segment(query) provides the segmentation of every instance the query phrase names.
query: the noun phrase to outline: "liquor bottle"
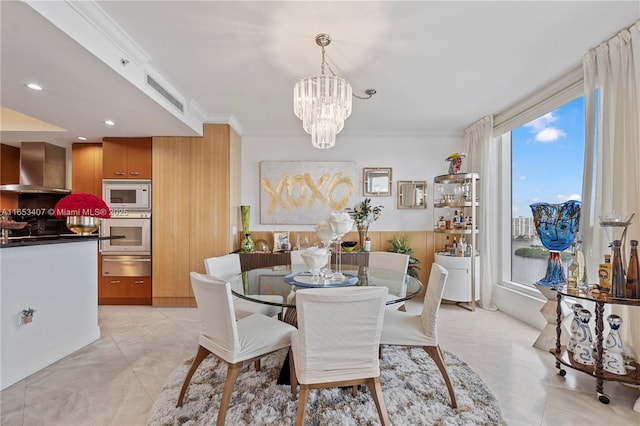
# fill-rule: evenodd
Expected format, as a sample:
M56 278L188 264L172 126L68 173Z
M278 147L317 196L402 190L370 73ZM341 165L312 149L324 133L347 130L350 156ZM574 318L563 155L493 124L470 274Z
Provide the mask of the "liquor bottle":
M639 261L637 252L638 240L630 240L631 247L631 251L628 269L627 270L626 295L626 298L640 299L639 265Z
M612 269L611 276L611 297L624 298L626 294L626 283L620 251L621 245L621 240L614 240L613 243Z
M611 254L604 254L604 263L599 264L598 276L599 274L599 282L598 286L599 290L606 293L610 292L611 286L611 274L612 270L611 259Z
M580 234L577 234L573 247L572 263L568 267L569 275L567 279L569 282L569 276L575 278L576 285L579 289L584 290L587 288L588 281L586 275L586 266L582 243L582 238Z
M577 291L578 287L578 283L579 265L576 258L576 254L575 243L573 243L573 250L571 263L567 267L567 280L566 278L567 286L567 291Z

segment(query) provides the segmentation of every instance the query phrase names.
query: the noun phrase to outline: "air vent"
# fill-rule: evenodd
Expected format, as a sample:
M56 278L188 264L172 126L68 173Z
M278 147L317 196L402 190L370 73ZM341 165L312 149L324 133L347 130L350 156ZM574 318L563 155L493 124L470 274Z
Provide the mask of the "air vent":
M184 108L183 104L174 97L163 87L149 75L147 73L147 83L157 92L164 98L176 107L180 112L184 112Z

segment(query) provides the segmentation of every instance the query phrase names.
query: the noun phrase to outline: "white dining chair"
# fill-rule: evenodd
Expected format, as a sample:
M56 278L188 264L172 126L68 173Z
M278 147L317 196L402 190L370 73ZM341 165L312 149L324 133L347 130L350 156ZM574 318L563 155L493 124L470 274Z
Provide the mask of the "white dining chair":
M203 360L210 354L227 364L227 373L216 424L220 426L224 424L229 402L233 388L244 362L258 360L265 355L290 346L291 335L296 329L287 323L259 314L253 314L236 321L230 285L228 281L214 277L191 272L190 276L192 288L196 299L198 313L202 324L198 350L181 389L176 406L181 407L192 376Z
M393 345L398 346L421 347L429 354L436 364L442 375L450 396L452 408L456 408L457 404L454 389L448 374L438 342L437 327L437 316L448 274L448 270L433 262L421 314L415 315L400 311L386 311L385 314L381 338L381 345Z
M236 253L232 253L226 255L207 258L204 261L206 273L208 275L217 277L225 280L229 280L233 277L241 273L241 269L240 256ZM234 307L237 319L243 318L252 314L257 313L269 316L282 316L282 307L278 306L256 303L233 295ZM279 304L283 304L283 297L278 295L252 295L252 297L269 302Z
M302 257L302 251L300 250L293 250L289 252L290 254L290 264L293 265L305 265L305 263Z
M297 384L301 384L295 425L303 425L307 398L309 390L319 388L353 386L355 391L357 385L366 384L370 391L383 426L390 423L381 389L378 347L384 313L384 307L388 290L384 287L345 287L341 288L321 288L298 290L296 299L298 330L291 335L292 342L289 355L291 382L292 400L296 400Z
M386 252L374 251L369 253L368 264L371 267L389 270L406 274L409 263L409 255L392 252ZM405 302L391 304L386 306L386 310L405 310ZM400 286L397 296L402 296L403 290L407 290L404 287Z

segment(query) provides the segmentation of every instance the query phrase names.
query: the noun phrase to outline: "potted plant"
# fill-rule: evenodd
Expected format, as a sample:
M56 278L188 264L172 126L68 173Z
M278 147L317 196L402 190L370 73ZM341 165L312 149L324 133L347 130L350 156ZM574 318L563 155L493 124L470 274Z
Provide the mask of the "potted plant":
M34 312L35 314L35 309L29 307L27 308L22 310L21 316L22 320L23 325L24 324L32 322L33 316Z
M419 259L412 257L412 248L409 247L408 242L408 237L406 234L401 236L394 235L391 241L392 248L390 251L397 253L409 255L409 263L407 271L407 274L415 278L418 278L418 272L420 268L417 266L420 262Z
M371 198L365 198L360 204L351 209L346 209L349 214L354 221L358 230L360 243L360 249L362 252L365 248L365 242L370 224L378 219L382 214L383 206L371 206Z

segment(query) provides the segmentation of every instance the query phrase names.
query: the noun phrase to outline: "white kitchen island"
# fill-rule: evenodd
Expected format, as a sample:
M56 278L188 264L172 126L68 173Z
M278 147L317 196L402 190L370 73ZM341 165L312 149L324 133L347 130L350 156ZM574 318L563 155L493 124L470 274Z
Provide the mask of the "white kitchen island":
M98 238L94 236L84 237L79 236L52 241L46 241L3 244L0 248L0 319L1 323L0 370L1 390L7 387L98 339L100 335L98 324L97 288L98 270L97 256ZM30 307L36 310L31 323L19 325L22 310Z

